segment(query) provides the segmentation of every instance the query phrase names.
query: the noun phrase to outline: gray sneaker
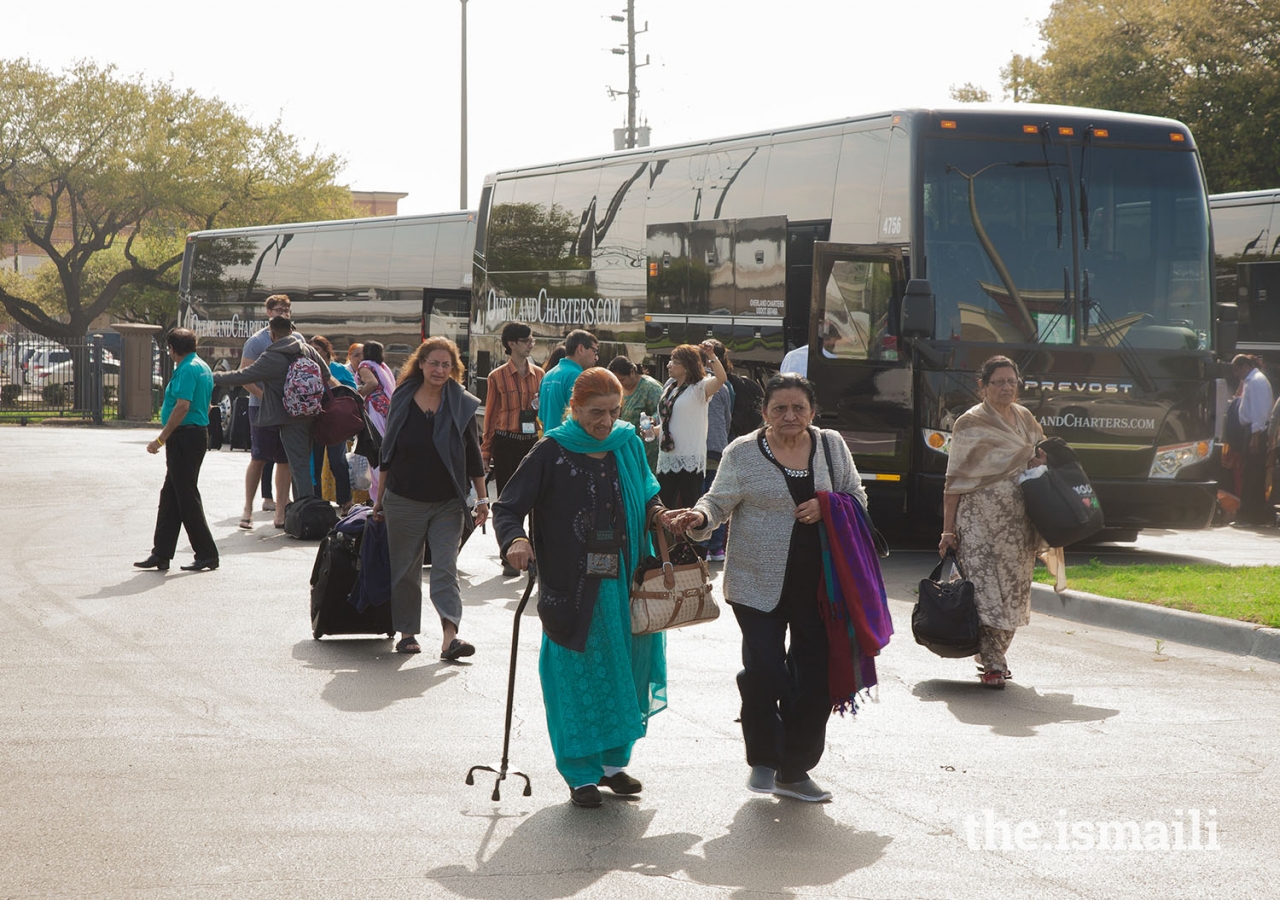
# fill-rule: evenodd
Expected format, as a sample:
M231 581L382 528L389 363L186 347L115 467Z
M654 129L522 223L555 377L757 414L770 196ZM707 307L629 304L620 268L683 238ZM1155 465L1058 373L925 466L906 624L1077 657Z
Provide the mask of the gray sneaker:
M750 791L758 793L771 794L775 793L775 779L776 773L773 768L758 765L752 767L748 781L747 786Z
M792 783L774 782L773 793L778 795L809 802L827 802L833 799L831 792L824 790L815 782L810 777L802 781Z

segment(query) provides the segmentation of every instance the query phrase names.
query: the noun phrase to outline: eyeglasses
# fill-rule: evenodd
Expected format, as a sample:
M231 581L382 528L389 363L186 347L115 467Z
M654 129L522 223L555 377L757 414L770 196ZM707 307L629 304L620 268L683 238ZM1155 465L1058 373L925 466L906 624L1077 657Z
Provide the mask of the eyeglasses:
M1015 379L999 379L988 382L989 386L998 387L998 388L1009 387L1016 388L1019 382Z
M450 361L440 361L427 359L422 362L427 367L433 369L452 369L454 364Z
M531 346L535 344L535 339L531 337L523 339L519 339L515 342L524 345Z

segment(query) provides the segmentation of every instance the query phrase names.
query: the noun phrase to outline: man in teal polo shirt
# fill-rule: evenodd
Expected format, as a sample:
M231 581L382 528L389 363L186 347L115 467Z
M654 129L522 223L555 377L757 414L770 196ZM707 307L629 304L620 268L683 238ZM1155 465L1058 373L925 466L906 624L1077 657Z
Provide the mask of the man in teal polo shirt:
M590 332L580 328L570 332L564 340L566 356L543 376L539 391L538 417L542 421L544 433L562 424L576 380L583 371L598 364L599 346L598 339Z
M208 415L214 384L209 366L195 354L196 336L191 330L179 328L168 332L167 345L175 367L165 392L161 413L163 425L160 435L147 445L147 451L155 455L164 447L166 455L166 477L161 490L152 552L147 559L133 564L139 568L166 571L175 553L180 527L184 527L195 554L194 564L181 567L185 572L219 568L219 554L205 517L198 485L198 476L207 448Z

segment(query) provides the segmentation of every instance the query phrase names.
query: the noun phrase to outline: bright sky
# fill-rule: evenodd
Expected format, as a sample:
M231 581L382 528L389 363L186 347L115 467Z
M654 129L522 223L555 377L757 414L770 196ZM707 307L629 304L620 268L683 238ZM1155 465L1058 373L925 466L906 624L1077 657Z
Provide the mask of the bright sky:
M446 211L459 208L461 0L203 0L199 2L70 0L60 4L8 3L0 30L0 58L28 58L56 72L80 57L221 98L263 125L278 117L305 147L316 146L347 160L342 179L355 189L409 192L399 206L402 213ZM973 81L1000 99L999 69L1016 53L1039 55L1038 27L1052 0L636 0L637 28L650 28L637 38L637 57L651 62L638 70L638 115L652 127L655 147L903 107L949 104L949 87ZM609 52L626 41L626 27L608 17L625 12L625 0L467 0L469 206L476 206L484 175L495 170L612 152L612 129L626 124L626 97L610 100L605 88L627 89L626 58Z

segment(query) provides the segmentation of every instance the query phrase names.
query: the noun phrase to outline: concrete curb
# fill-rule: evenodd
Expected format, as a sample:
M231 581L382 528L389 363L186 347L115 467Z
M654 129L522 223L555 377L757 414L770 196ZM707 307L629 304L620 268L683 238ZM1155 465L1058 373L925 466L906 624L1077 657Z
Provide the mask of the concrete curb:
M1255 657L1273 662L1280 662L1280 630L1239 621L1070 590L1058 595L1050 586L1032 583L1032 608L1035 612L1073 621L1238 655Z

